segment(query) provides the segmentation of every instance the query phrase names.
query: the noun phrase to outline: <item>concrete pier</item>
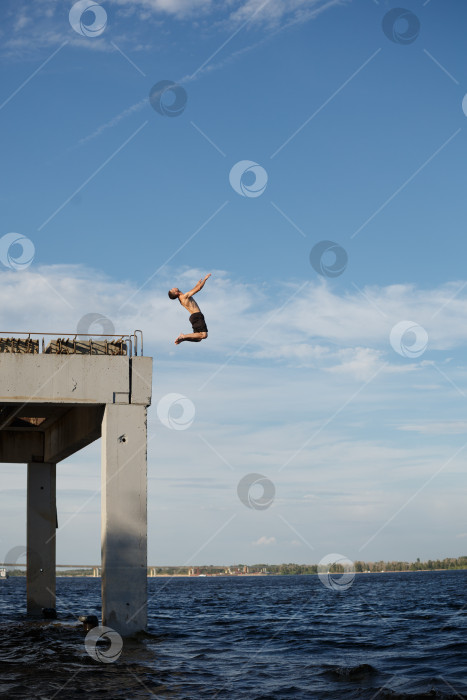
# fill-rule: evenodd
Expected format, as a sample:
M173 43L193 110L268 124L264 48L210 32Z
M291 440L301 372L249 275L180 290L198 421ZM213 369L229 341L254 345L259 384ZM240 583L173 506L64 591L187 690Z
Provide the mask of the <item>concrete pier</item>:
M152 374L152 358L106 355L0 352L0 461L28 464L27 527L27 612L36 616L44 608L55 607L55 548L56 540L55 465L102 436L102 521L101 528L103 625L111 627L125 637L147 628L147 439L146 416L151 400Z
M29 615L40 616L43 608L55 608L56 558L56 542L55 538L56 524L56 464L35 462L28 464L27 483L27 610Z
M101 516L102 520L102 588L103 624L121 632L122 626L129 635L147 627L147 498L146 409L144 405L106 405L102 426Z

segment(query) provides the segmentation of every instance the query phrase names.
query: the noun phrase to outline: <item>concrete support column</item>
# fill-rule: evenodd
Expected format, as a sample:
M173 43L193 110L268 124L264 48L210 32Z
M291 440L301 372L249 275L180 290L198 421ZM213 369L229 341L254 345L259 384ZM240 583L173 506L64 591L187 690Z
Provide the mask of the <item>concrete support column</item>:
M102 425L102 506L101 510L102 526L101 532L102 554L102 595L103 625L111 627L123 636L129 636L146 629L147 623L147 441L146 406L130 404L108 404L105 409Z
M42 608L55 608L56 560L56 465L51 463L28 463L27 486L27 610L30 615L41 615Z

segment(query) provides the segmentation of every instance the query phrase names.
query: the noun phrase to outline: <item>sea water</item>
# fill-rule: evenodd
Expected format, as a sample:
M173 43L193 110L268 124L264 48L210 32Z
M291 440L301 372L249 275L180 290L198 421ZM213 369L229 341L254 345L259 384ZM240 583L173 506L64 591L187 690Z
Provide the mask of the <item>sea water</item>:
M83 614L96 614L100 619L100 578L57 578L57 620L35 622L25 620L25 578L12 578L0 582L0 697L11 698L71 699L78 698L170 698L191 699L206 698L258 700L296 698L324 699L467 698L467 571L461 571L358 574L348 588L338 591L325 587L318 576L215 577L149 579L148 632L133 640L125 640L120 658L111 664L97 661L87 653L84 643L85 634L76 618Z

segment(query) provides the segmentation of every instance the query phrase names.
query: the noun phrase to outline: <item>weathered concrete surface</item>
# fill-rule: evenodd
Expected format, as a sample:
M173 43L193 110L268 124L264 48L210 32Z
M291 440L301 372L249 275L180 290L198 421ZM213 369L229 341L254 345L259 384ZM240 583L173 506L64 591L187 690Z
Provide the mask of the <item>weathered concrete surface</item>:
M43 461L44 451L44 433L40 432L32 432L24 433L19 431L7 430L0 430L0 462L5 463L26 463L36 461Z
M71 408L50 425L45 431L44 460L57 463L97 439L101 436L101 426L104 406L86 406L80 405Z
M146 628L147 624L147 440L146 407L134 405L123 406L106 405L102 426L102 480L101 484L102 554L102 588L103 624L114 629L123 636L129 636Z
M144 357L68 355L44 355L0 354L0 401L47 402L51 403L64 402L72 404L87 403L114 404L114 394L127 395L126 402L148 405L148 399L151 395L152 358Z
M130 360L131 396L131 403L147 406L151 405L152 387L152 357L135 357Z
M36 461L59 462L100 437L102 417L105 404L131 405L149 405L151 401L152 373L152 358L142 357L73 356L41 355L0 355L0 462L25 463ZM28 388L31 393L28 397L23 396Z
M56 524L56 465L48 463L29 463L28 467L27 486L27 610L29 614L39 616L43 608L55 608L56 554L56 542L55 538Z

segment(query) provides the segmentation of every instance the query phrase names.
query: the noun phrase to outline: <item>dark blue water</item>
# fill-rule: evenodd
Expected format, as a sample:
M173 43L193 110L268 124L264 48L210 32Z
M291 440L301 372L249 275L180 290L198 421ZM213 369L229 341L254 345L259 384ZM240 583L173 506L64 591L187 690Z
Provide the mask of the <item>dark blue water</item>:
M0 697L11 698L71 699L80 698L226 698L256 700L296 698L330 699L439 698L467 698L467 571L437 572L369 574L358 575L349 589L337 592L324 587L317 576L231 578L149 579L149 632L136 640L125 641L122 656L114 663L101 663L92 659L84 648L84 634L76 618L81 614L100 614L100 578L57 579L57 621L31 622L25 620L25 579L13 578L0 582Z

